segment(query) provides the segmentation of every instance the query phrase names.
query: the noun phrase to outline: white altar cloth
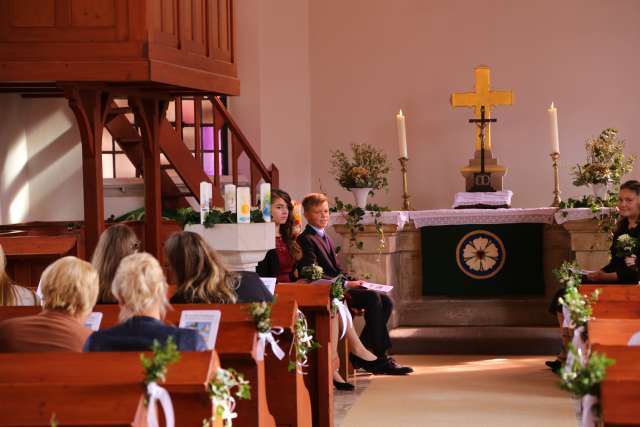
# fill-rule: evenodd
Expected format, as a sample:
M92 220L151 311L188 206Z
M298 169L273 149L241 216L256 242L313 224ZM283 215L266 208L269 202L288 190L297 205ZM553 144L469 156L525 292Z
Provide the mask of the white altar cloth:
M581 220L592 219L600 215L606 215L615 210L615 208L601 208L595 213L589 208L572 208L568 209L562 209L558 210L555 214L555 220L557 224L562 224L569 221L574 221Z
M410 218L409 217L410 212L406 211L386 211L381 213L380 222L386 225L397 225L398 230L402 230ZM331 224L346 224L346 219L344 215L340 213L331 213ZM366 212L360 224L367 225L374 224L374 217L371 212Z

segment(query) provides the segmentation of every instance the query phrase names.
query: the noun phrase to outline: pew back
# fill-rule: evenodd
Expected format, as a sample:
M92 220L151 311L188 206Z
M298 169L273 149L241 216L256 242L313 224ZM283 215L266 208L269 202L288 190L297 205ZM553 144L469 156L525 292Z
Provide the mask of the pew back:
M598 301L601 302L605 301L614 302L623 302L640 301L640 286L634 285L617 285L607 284L603 285L591 284L590 285L584 284L579 287L581 295L590 296L595 290L599 289L600 293Z
M588 334L590 345L598 344L603 345L626 345L633 334L640 331L640 319L601 319L597 318L589 321L588 326Z

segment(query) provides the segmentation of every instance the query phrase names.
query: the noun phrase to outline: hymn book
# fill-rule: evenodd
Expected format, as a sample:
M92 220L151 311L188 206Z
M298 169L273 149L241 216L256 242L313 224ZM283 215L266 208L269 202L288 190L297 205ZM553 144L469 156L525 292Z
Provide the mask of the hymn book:
M180 328L184 328L197 330L203 338L209 350L214 350L216 339L221 318L221 311L217 310L184 310L181 314L179 325Z

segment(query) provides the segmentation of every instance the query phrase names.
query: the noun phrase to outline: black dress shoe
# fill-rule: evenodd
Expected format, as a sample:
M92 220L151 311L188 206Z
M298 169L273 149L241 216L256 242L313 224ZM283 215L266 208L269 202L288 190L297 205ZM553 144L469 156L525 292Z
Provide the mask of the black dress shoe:
M396 362L393 358L389 357L385 366L384 372L383 373L387 375L405 375L414 372L413 368L406 366L401 365Z
M370 373L375 374L380 374L384 372L381 372L387 364L388 360L386 357L384 358L379 357L372 361L367 361L350 352L349 357L351 363L355 369L362 369Z
M557 360L550 361L546 361L545 364L548 367L554 372L556 373L559 372L562 367L562 363L560 360L556 359Z
M334 380L333 379L333 384L336 389L342 391L352 391L356 388L353 384L346 382L341 382Z

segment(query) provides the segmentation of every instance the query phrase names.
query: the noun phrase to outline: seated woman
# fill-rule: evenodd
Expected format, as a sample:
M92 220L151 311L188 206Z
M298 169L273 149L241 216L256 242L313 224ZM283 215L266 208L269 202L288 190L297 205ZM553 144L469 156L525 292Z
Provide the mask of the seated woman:
M32 290L13 284L6 272L6 258L1 244L0 247L0 306L33 306L38 304L38 300L35 294Z
M273 297L260 278L256 273L250 272L233 273L228 271L222 263L213 249L209 247L200 235L190 232L180 232L172 235L165 244L165 254L172 272L176 281L177 289L170 302L175 304L184 303L226 304L259 302L264 301L272 301Z
M257 270L261 276L270 277L277 277L278 282L290 282L295 281L296 262L302 258L302 251L296 240L293 230L293 205L289 194L282 190L272 189L272 218L276 226L276 249L270 251L262 262L258 265ZM355 357L364 362L362 365L364 369L373 373L385 373L387 363L385 359L379 359L363 345L352 325L347 328L346 336L351 352L351 357ZM337 370L339 359L337 351L337 339L333 339L333 356L335 369L333 374L335 387L341 390L353 390L353 386L345 381L340 375ZM338 336L339 319L337 315L332 320L332 336Z
M162 323L168 305L167 296L167 284L161 267L157 260L148 253L137 253L125 257L120 263L112 283L111 290L120 307L120 324L107 329L97 331L90 335L85 344L84 351L143 351L150 350L155 339L163 345L171 336L176 344L179 351L206 351L206 346L201 335L195 330L179 328Z
M611 249L611 259L609 263L600 270L587 274L588 282L603 283L632 284L638 284L640 278L638 266L638 262L640 253L640 248L636 248L636 253L628 257L620 257L616 252L616 243L618 238L622 235L626 234L636 239L640 239L640 228L638 225L640 214L640 182L634 180L630 180L621 185L619 192L617 207L620 217L616 225L613 235Z
M67 351L80 352L91 331L84 325L96 301L98 290L98 276L91 264L74 257L68 256L58 260L46 268L42 275L40 288L43 296L43 311L37 315L11 318L0 323L0 352L38 352Z
M98 297L98 304L114 304L117 302L111 291L111 285L117 269L121 260L127 256L137 252L140 248L140 242L131 228L124 224L116 224L107 228L101 235L93 255L91 262L95 269L98 271L100 283L100 289Z
M595 283L609 283L637 285L640 279L638 264L640 257L640 248L636 248L636 254L626 257L620 257L616 252L616 241L622 235L627 234L632 237L640 240L640 228L638 224L640 217L640 182L633 179L622 184L619 191L617 207L620 217L614 229L610 251L610 262L600 270L592 272L585 276L585 281ZM563 331L563 341L567 343L570 339L570 333L562 327L564 320L562 312L562 307L557 300L564 295L564 289L560 289L553 297L549 310L552 314L556 315ZM566 357L566 347L562 351L555 360L546 362L547 366L556 372L561 367Z

